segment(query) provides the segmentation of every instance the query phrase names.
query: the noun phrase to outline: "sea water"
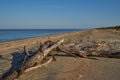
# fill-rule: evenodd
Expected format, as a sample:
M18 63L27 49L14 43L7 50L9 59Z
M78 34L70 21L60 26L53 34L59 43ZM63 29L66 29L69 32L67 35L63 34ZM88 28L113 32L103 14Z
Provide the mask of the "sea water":
M58 34L70 32L79 31L82 29L0 29L0 42L3 42L8 41L21 39L30 38L38 37L43 36L54 34Z

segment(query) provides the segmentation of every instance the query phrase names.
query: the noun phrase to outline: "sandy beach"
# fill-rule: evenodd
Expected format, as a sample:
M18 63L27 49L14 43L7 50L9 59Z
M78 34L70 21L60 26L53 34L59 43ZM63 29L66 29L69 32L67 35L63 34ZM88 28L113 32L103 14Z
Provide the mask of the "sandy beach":
M24 74L17 79L15 80L119 80L120 78L120 59L118 58L105 58L97 57L96 59L80 58L77 57L77 58L66 56L56 56L57 61L52 61L47 67L43 67L38 69L33 70ZM1 76L8 71L16 69L20 64L23 60L24 53L23 51L23 47L26 46L30 53L34 52L38 47L38 45L40 42L44 42L48 40L55 41L62 39L65 39L65 44L71 44L73 43L77 45L78 44L85 45L83 46L89 45L97 41L104 41L112 43L110 44L112 49L117 51L120 52L120 30L110 29L92 29L90 30L86 30L74 32L53 35L40 37L34 38L25 39L12 41L6 42L0 42L0 76ZM109 49L106 47L102 48L105 49ZM55 51L54 53L56 53Z

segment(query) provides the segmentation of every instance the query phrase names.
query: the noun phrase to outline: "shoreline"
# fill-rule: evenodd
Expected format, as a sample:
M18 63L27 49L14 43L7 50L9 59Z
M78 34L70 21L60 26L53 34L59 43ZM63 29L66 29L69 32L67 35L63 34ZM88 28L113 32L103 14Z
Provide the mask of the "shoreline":
M87 31L85 30L78 30L80 31L67 32L54 34L46 35L34 37L31 37L18 39L5 41L1 41L0 44L3 43L7 43L11 42L22 41L30 39L36 39L46 37L47 37L51 36L49 37L58 36L69 34L76 33L83 31Z
M4 29L3 28L3 33L1 33L0 34L6 35L4 36L8 37L10 36L6 36L8 34L3 34L9 32L10 32L10 35L12 35L11 37L13 38L6 38L8 39L4 38L5 37L3 36L0 37L4 37L2 38L0 38L1 39L0 42L1 44L1 42L5 42L19 40L31 38L34 38L39 37L52 35L61 34L73 32L85 30L88 30L86 29ZM15 33L17 34L16 35L16 36L19 35L17 36L21 36L19 37L15 37L17 38L13 37L15 35L11 34L12 30L14 34ZM16 33L16 30L17 31L20 31L20 33ZM2 30L2 29L0 29L1 32ZM23 33L22 34L22 35L19 34ZM28 32L23 32L26 31ZM30 36L25 36L28 35Z

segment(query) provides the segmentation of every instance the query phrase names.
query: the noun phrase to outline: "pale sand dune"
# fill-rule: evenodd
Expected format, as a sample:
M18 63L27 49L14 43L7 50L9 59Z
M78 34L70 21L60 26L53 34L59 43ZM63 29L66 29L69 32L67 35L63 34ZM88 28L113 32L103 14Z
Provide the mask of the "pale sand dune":
M101 58L91 59L81 58L77 58L66 56L56 56L57 62L53 61L49 64L48 64L47 68L43 67L39 69L36 69L27 73L24 74L19 78L16 80L119 80L120 78L120 59L110 58ZM88 30L76 32L61 34L54 35L35 38L26 39L13 41L5 42L1 42L0 45L0 75L1 75L11 69L12 70L19 66L23 59L23 47L24 45L31 51L35 51L33 50L37 49L37 42L43 42L49 39L53 41L55 41L63 38L65 39L65 43L86 44L84 45L89 44L98 40L109 41L120 41L120 31L118 31L110 29L109 30L105 29L106 30L100 29L95 29L91 30ZM116 44L112 46L114 47L113 48L117 47L119 49L115 49L119 51L120 44Z

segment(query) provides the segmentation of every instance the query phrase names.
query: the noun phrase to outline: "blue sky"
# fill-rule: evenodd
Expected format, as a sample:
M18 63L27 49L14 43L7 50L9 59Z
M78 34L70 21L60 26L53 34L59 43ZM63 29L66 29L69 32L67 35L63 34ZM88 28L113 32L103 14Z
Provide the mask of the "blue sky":
M0 29L40 29L82 29L91 28L102 27L107 26L120 25L120 0L0 0Z

